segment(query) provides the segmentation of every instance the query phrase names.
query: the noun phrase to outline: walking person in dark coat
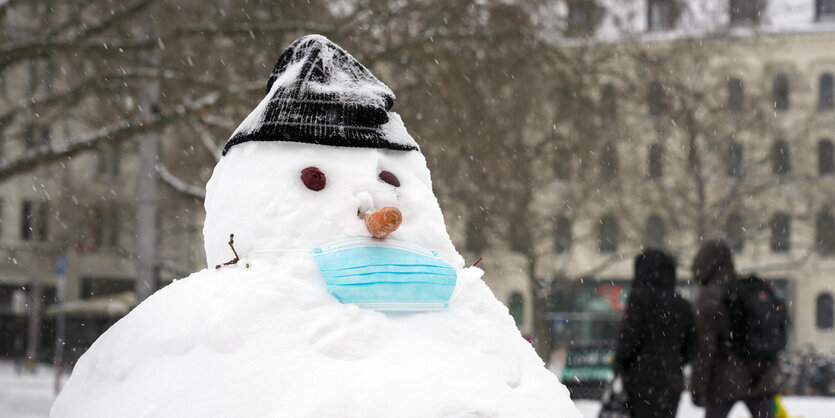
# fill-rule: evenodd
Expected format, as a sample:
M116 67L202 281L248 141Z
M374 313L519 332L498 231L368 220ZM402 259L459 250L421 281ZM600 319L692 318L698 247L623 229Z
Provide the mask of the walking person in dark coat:
M694 319L690 304L675 292L676 268L674 259L662 251L646 250L635 258L635 276L622 323L615 356L614 371L622 377L624 388L629 397L629 406L632 417L675 417L680 396L684 388L682 373L683 366L694 358L697 347Z
M725 418L736 401L743 400L754 418L773 418L772 396L778 392L778 361L750 361L739 357L732 348L730 312L725 298L728 293L726 284L737 278L730 248L723 240L711 240L702 245L693 262L692 268L693 276L700 286L699 293L696 303L697 312L696 319L699 336L699 351L695 362L691 383L695 404L706 407L706 418Z

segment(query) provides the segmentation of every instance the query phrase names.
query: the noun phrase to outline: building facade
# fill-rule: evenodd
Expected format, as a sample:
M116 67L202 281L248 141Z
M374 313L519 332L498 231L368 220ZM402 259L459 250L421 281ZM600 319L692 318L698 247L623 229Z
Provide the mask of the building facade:
M577 143L595 143L591 152L578 152L576 143L555 142L554 155L535 162L544 174L534 206L545 231L538 233L534 277L537 283L547 283L547 312L554 347L576 344L612 344L628 294L634 256L645 247L665 248L678 258L680 292L692 299L698 290L690 280L689 265L702 240L719 236L733 244L738 270L743 274L755 274L771 281L790 309L790 345L834 349L833 300L835 293L835 181L832 150L835 139L835 108L832 103L835 68L835 3L824 1L731 1L701 2L650 0L627 2L569 2L557 4L553 43L617 57L605 61L597 92L597 108L579 116L602 126L600 138L577 138ZM499 298L509 306L513 294L524 295L519 312L529 309L533 298L531 282L512 279L491 285ZM526 134L533 138L546 138L552 126L533 126ZM501 282L506 272L487 269L487 283ZM466 227L458 227L458 247L468 247ZM497 236L489 246L507 249ZM552 112L564 110L555 102Z

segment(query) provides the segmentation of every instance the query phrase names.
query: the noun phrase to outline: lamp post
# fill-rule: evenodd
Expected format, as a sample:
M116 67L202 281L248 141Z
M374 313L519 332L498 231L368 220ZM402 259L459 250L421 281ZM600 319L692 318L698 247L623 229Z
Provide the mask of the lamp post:
M61 254L58 258L56 266L57 273L56 290L56 295L59 305L59 310L56 319L56 335L54 361L54 394L57 396L61 388L61 377L63 366L63 354L65 342L66 315L64 309L66 286L66 277L67 259L65 255Z

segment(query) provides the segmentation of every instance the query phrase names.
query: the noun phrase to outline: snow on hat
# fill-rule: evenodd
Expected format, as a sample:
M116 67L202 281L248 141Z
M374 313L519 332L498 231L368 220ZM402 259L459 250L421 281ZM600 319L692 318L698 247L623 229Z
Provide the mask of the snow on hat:
M267 95L236 130L223 148L223 156L234 145L250 141L285 141L349 147L380 148L408 151L419 149L410 136L397 134L401 129L384 127L390 121L389 112L395 101L393 92L352 56L340 47L321 35L308 35L295 40L280 56L267 84ZM399 116L393 122L402 125Z

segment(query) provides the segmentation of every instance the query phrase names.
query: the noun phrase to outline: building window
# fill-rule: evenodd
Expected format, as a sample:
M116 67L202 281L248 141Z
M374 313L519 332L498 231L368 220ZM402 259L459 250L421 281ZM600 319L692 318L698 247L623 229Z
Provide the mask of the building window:
M738 214L734 213L729 216L726 221L725 230L726 240L734 251L741 251L744 247L744 236L745 230L742 217Z
M113 146L99 148L96 153L96 170L98 175L109 175L115 177L119 175L121 167L121 152L120 147L116 144L111 145Z
M468 225L468 228L465 237L467 250L471 252L480 253L486 248L486 236L483 229L479 223L471 221Z
M121 147L117 144L112 144L110 151L111 156L110 161L110 174L115 177L119 176L121 169Z
M778 74L773 81L773 91L772 95L773 101L773 108L776 110L788 110L790 103L789 96L790 91L789 86L789 80L787 76L783 74Z
M835 315L833 315L833 296L828 293L820 293L816 299L816 325L819 330L832 330L835 319Z
M644 246L648 248L662 248L665 246L666 230L663 219L658 214L652 214L647 218L645 227L644 242Z
M649 114L655 116L660 115L664 106L664 91L663 87L660 82L654 81L650 84L647 98L648 102L648 108Z
M615 179L617 175L619 166L619 160L617 150L614 144L607 144L603 149L601 155L601 168L603 176L606 180L611 181Z
M650 179L658 179L662 177L663 173L663 154L664 154L662 146L659 144L650 144L648 152L648 175Z
M49 207L47 202L40 202L37 206L37 211L35 224L35 228L36 238L42 242L47 240L48 231L47 226L48 228Z
M106 241L109 246L114 248L118 247L119 243L120 229L120 219L118 209L113 208L108 212L107 221L110 228L106 237Z
M35 137L36 131L34 124L28 124L23 128L24 150L27 151L33 149L35 146L36 141Z
M518 292L513 292L510 297L509 306L508 306L510 315L513 317L518 328L523 324L524 318L524 298L522 294Z
M24 138L24 150L28 151L40 145L49 145L51 135L49 126L39 126L32 124L27 124L24 128L23 132Z
M835 171L835 150L833 150L833 142L828 139L821 139L818 143L818 161L819 173L821 176L828 175L832 175Z
M567 35L574 37L589 36L593 34L596 27L602 17L602 10L594 1L588 0L573 0L568 3L568 20Z
M35 93L38 86L38 66L36 60L27 60L25 66L26 64L27 84L27 92L31 94L31 93Z
M565 253L571 248L573 239L572 226L571 220L563 216L561 216L555 220L555 236L554 251L557 253Z
M786 213L778 212L772 217L770 226L771 228L771 236L770 243L772 252L787 252L790 248L790 218Z
M835 219L831 213L827 211L822 211L817 215L816 226L816 241L819 252L826 255L830 255L835 253Z
M601 112L604 120L614 120L617 115L616 88L611 84L606 84L603 88L601 94Z
M33 205L31 201L25 200L22 202L21 217L21 240L27 241L31 238L32 234L33 209Z
M51 131L49 126L40 126L38 130L38 140L39 144L48 146L51 141Z
M22 203L21 214L21 240L28 241L34 238L40 241L46 241L48 230L47 231L48 219L48 204L45 202L35 203L25 199Z
M835 85L833 85L833 78L832 74L827 73L820 76L819 83L819 95L818 108L822 110L833 109L835 102L833 102L833 96L835 93Z
M677 11L675 2L672 0L648 0L648 28L650 31L665 30L673 29L677 16Z
M790 162L788 145L785 141L777 140L772 148L772 171L774 175L781 176L788 174L790 170Z
M728 100L728 109L733 112L737 112L743 110L744 97L744 93L743 84L741 80L737 78L732 78L727 82Z
M127 280L111 278L95 278L83 277L81 280L81 294L83 298L94 296L112 295L134 291L135 282L131 280Z
M730 0L730 18L731 24L736 25L756 24L759 20L763 4L762 5L763 0Z
M565 149L558 149L555 154L556 161L555 162L555 174L558 180L568 181L571 179L572 171L572 154L569 150Z
M742 175L743 163L743 150L742 145L733 140L729 143L727 155L727 166L726 164L727 175L731 177L738 177Z
M835 0L816 0L816 20L824 20L835 19Z
M103 148L99 148L96 152L96 173L101 176L107 172L107 158L105 150Z
M613 214L606 214L599 220L598 239L598 248L601 253L612 253L617 251L619 234L619 228L617 220Z
M92 229L94 234L93 239L96 248L109 247L117 247L119 240L119 222L118 211L114 208L103 209L101 208L95 208L93 214L95 223Z

